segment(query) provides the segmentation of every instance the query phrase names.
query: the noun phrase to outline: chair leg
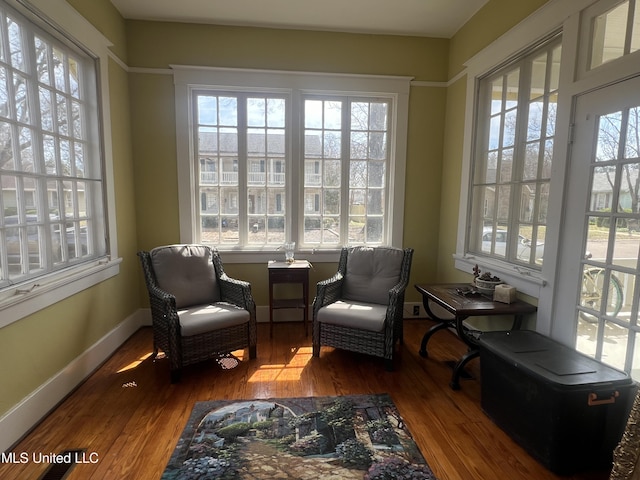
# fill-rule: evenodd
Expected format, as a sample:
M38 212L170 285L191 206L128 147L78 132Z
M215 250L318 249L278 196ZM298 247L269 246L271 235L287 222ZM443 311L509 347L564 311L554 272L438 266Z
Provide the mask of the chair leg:
M320 357L320 330L321 326L320 322L315 319L315 314L312 323L312 357Z
M257 356L257 349L255 345L250 347L249 348L249 359L255 359Z
M177 370L172 370L170 373L171 382L172 384L179 383L181 378L181 370L179 369Z
M385 369L386 371L390 372L394 371L393 359L384 359L384 363Z

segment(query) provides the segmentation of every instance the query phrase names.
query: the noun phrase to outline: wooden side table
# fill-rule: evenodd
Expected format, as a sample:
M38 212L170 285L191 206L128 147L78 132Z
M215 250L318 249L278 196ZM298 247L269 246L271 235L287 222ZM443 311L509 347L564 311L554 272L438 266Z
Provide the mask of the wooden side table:
M471 284L442 284L438 285L415 285L416 289L422 294L424 307L430 318L438 322L426 332L422 340L419 354L424 357L428 357L427 344L432 335L442 329L454 327L458 335L469 347L468 352L462 356L455 366L450 384L451 388L455 390L459 389L459 378L466 364L472 359L479 356L478 336L483 332L469 329L463 323L466 318L473 316L487 316L510 315L515 318L511 329L515 330L520 329L524 314L537 312L537 307L523 301L518 300L509 304L497 302L479 294L465 294L471 290ZM430 307L431 302L435 303L454 316L450 319L440 318L433 313Z
M270 333L271 338L273 334L273 309L303 309L303 320L305 335L309 335L307 325L308 320L309 288L309 277L310 263L306 260L297 260L292 263L288 263L284 261L272 261L268 262L269 282ZM302 296L298 298L286 299L273 298L273 285L280 283L301 284L302 288Z

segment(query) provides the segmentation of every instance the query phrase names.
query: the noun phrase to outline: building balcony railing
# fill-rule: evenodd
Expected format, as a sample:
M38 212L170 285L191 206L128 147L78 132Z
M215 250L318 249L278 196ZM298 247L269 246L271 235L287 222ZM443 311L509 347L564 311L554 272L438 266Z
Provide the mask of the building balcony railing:
M202 171L200 174L200 183L204 185L219 185L238 185L238 172L222 172L220 175L218 172ZM249 172L248 175L247 181L249 185L264 185L267 180L270 185L285 185L285 173L271 173L267 174L266 172Z
M200 184L210 184L215 185L219 184L230 185L238 185L238 172L220 172L222 173L207 171L200 171Z
M321 174L317 173L305 173L305 186L320 186L321 184Z
M272 172L267 174L266 172L248 172L248 184L253 185L264 185L267 180L270 185L285 185L285 172Z
M218 176L217 172L211 172L203 171L201 172L200 173L200 183L203 184L217 184L218 182Z

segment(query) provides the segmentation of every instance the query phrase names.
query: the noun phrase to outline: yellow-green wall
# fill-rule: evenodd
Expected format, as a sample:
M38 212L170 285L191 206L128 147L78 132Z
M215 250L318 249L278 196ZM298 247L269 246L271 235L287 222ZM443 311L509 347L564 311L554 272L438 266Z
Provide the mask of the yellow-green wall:
M165 72L172 64L205 66L410 76L420 81L441 82L443 86L412 86L410 94L404 245L415 249L411 283L434 281L436 277L437 226L439 221L440 175L444 129L442 123L445 113L448 40L411 37L384 36L187 24L132 21L127 23L129 66L144 70L130 74L132 109L133 144L138 194L136 205L139 225L140 248L146 249L157 245L179 241L178 197L173 77ZM250 281L257 305L268 305L268 296L265 264L237 265L225 264L228 274ZM335 273L335 265L322 265L313 263L315 267L311 274L311 284ZM406 298L418 300L417 292L411 287Z
M492 0L450 40L428 38L335 33L135 21L124 21L108 0L66 0L113 43L112 52L115 59L109 62L109 82L119 255L123 258L119 275L0 330L0 386L0 417L147 303L135 251L179 240L173 83L171 75L162 72L172 64L413 76L417 82L438 82L435 86L418 85L411 88L409 117L404 244L415 248L411 285L407 293L407 301L418 301L413 283L460 279L463 275L453 269L462 158L465 94L465 78L445 87L446 82L462 70L467 59L546 2L542 0ZM230 274L252 282L258 305L267 305L265 265L238 264L225 266ZM332 275L335 265L316 264L312 274L312 283Z
M545 4L550 0L491 0L476 13L451 39L449 61L449 75L451 79L462 70L465 62L480 51Z

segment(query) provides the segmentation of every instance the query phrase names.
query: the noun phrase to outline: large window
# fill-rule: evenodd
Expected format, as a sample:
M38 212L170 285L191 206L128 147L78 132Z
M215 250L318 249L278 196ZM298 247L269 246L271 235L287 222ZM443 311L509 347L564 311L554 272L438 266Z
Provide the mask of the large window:
M303 243L307 245L322 246L353 244L383 244L387 237L385 214L388 185L385 178L389 156L389 120L391 113L391 102L383 99L353 98L322 98L315 97L304 99L304 220Z
M468 251L536 270L540 269L543 261L557 108L561 48L559 39L555 39L479 80L477 131L470 199L470 231Z
M408 88L408 79L351 76L329 80L329 75L283 73L210 69L196 72L175 67L176 101L179 151L191 152L180 156L179 178L181 206L181 240L215 244L221 250L249 253L277 251L286 241L295 241L299 250L334 251L345 244L401 245ZM218 87L226 80L234 86Z
M95 60L67 40L37 26L19 13L1 3L0 8L0 184L2 194L0 198L0 288L20 283L104 256L107 252L103 198L102 157L99 146L97 72Z
M197 150L199 193L199 234L202 242L217 245L245 245L262 246L270 244L282 245L286 239L284 226L286 207L285 197L286 177L286 98L253 94L201 92L194 92L196 99L195 121L197 126Z

